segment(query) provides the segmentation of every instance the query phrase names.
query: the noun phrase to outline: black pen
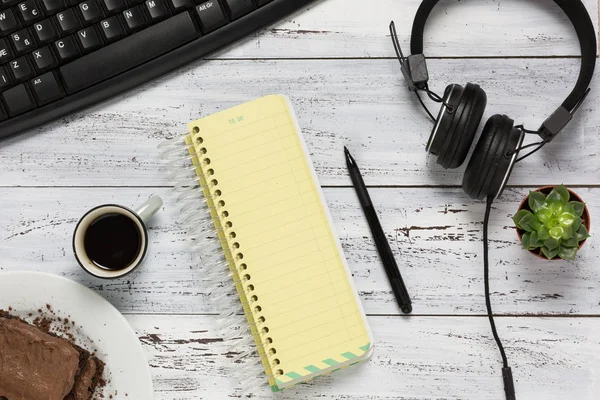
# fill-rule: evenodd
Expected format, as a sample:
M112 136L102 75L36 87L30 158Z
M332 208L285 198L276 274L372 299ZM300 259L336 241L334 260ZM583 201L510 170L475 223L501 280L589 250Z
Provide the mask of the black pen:
M366 216L378 250L397 301L403 313L407 314L412 312L412 304L407 290L388 242L384 233L359 169L355 161L346 147L344 147L347 165L353 184L364 212Z

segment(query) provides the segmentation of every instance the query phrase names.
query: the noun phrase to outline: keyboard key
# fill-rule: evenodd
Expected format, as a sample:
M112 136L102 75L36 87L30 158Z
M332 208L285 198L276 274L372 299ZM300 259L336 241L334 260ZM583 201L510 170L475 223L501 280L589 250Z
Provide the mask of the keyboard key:
M84 53L87 53L95 50L101 47L103 44L102 40L94 27L93 26L84 29L78 32L77 35L79 42Z
M30 83L33 93L39 106L41 106L64 97L65 93L63 87L52 72L48 72L31 80Z
M11 80L12 82L10 75L5 68L0 66L0 91L4 90L11 86Z
M5 63L12 59L14 57L12 49L9 44L7 39L4 39L0 38L0 65Z
M33 25L33 29L38 42L43 43L49 43L59 38L58 33L51 20L52 19L45 19Z
M57 14L56 17L59 26L62 32L66 34L74 32L82 27L80 22L76 14L74 9L68 9L64 11Z
M0 4L1 8L6 8L16 4L20 1L18 0L0 0Z
M231 20L235 20L253 11L256 7L253 0L224 0L224 4L228 11L230 16Z
M20 12L21 18L27 25L40 20L44 18L44 14L42 10L38 7L34 0L26 0L18 5L17 8Z
M123 16L125 20L127 27L130 31L134 32L144 28L147 24L147 23L142 10L140 6L135 7L127 10L123 12Z
M23 29L11 35L11 40L15 50L16 50L17 55L26 53L36 48L36 43L28 29Z
M31 53L31 57L36 68L39 73L44 72L50 69L57 67L58 63L53 53L49 47L46 46L39 49L35 50Z
M17 86L2 93L2 97L7 107L7 110L10 117L14 117L36 108L36 104L34 99L27 89L23 83Z
M8 114L7 113L4 109L1 103L0 104L0 121L2 121L8 118Z
M170 11L166 3L162 0L147 0L145 3L149 17L150 17L151 22L157 22L165 19L170 16Z
M19 29L21 25L12 9L7 9L0 12L0 34L7 34Z
M176 13L184 10L193 8L194 4L192 0L170 0L170 3L171 7Z
M200 20L201 29L204 34L208 33L223 26L228 23L228 20L219 4L217 0L211 0L205 2L201 4L196 7L196 12Z
M197 38L199 35L189 13L184 12L141 31L78 59L60 68L60 75L65 85L66 92L70 94L74 93L103 81L164 54L185 44Z
M88 0L90 1L85 1L79 4L79 8L85 24L88 25L99 21L104 18L104 14L99 4L96 0Z
M102 35L106 42L109 43L117 40L125 36L126 34L125 28L122 26L117 17L118 16L114 16L110 18L101 22L100 25Z
M117 12L125 10L128 6L127 2L124 0L103 0L104 5L109 14L113 14Z
M62 62L66 62L75 58L79 56L80 52L73 37L74 36L69 36L55 42L55 47L58 53L59 58Z
M41 0L41 3L47 15L52 15L65 8L66 6L63 0Z
M24 56L10 62L9 64L12 74L15 81L18 82L28 79L34 76L35 72L33 68L29 62L26 56Z

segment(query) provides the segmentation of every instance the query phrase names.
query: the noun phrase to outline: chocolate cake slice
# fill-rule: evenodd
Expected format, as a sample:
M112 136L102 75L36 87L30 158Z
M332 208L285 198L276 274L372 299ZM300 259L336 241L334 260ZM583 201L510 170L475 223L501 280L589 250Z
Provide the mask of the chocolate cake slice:
M0 311L0 400L90 400L96 388L101 381L104 367L104 363L87 351L65 339L43 330L5 312Z
M92 397L97 387L101 385L102 381L102 377L104 370L104 363L87 351L75 345L74 346L79 352L79 371L75 378L75 382L71 391L63 400L90 400Z

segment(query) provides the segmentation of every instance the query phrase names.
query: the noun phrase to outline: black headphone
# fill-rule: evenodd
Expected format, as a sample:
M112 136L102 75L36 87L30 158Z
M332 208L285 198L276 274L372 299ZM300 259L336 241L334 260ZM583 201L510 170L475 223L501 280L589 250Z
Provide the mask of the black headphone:
M521 147L526 133L537 133L542 139L537 150L554 139L572 119L574 114L588 94L596 63L596 34L591 18L581 0L553 0L566 14L575 28L581 45L582 63L578 80L574 89L562 104L541 126L537 131L530 131L521 126L515 126L514 120L505 115L496 114L487 121L464 174L463 189L472 198L482 200L490 196L496 198L502 194L521 150L529 146ZM402 71L408 83L409 89L417 94L422 105L426 108L419 95L419 91L426 92L432 100L442 103L441 109L436 119L427 111L435 124L427 146L427 151L437 157L437 162L445 168L458 168L465 162L487 105L487 94L478 84L468 83L464 86L453 84L447 87L442 98L428 89L429 76L423 51L423 40L425 25L430 13L439 0L424 0L418 9L413 25L411 43L411 56L405 58L398 42L393 21L390 27L395 48L402 65Z
M502 372L506 400L516 400L513 375L495 325L491 304L489 282L488 231L490 213L494 199L501 195L507 183L515 163L533 154L555 138L571 120L588 94L596 63L596 33L590 17L581 0L554 0L570 19L577 32L581 48L582 58L581 70L575 88L557 110L535 131L527 130L521 125L515 126L514 120L505 115L496 114L489 119L484 127L465 172L463 180L463 190L472 198L481 200L488 199L483 226L484 274L486 308L493 335L501 354L503 365ZM457 168L465 162L487 105L487 94L478 84L468 83L463 87L457 84L448 85L442 98L428 88L429 76L423 51L423 37L425 24L432 10L439 0L424 0L418 9L412 29L411 50L413 55L404 58L393 21L390 26L391 35L409 90L414 92L434 123L434 127L427 145L427 151L437 157L437 162L445 168ZM437 118L430 112L418 93L424 91L433 101L443 104ZM543 138L541 142L523 146L525 134L536 134ZM519 157L520 151L533 146L538 147L526 155Z

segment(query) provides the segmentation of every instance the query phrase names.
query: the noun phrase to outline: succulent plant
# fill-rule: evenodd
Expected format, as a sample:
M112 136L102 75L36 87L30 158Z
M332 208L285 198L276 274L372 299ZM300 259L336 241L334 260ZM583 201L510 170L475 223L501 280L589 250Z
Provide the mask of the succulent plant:
M523 230L522 239L523 248L532 251L540 249L542 254L549 259L557 257L567 260L571 260L575 258L580 246L580 243L590 237L588 230L582 220L586 204L576 201L570 201L570 193L565 186L561 185L554 188L548 195L535 191L529 193L528 206L532 210L522 209L512 217L518 229Z

